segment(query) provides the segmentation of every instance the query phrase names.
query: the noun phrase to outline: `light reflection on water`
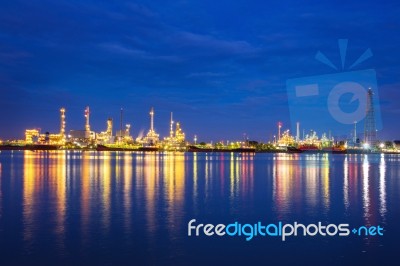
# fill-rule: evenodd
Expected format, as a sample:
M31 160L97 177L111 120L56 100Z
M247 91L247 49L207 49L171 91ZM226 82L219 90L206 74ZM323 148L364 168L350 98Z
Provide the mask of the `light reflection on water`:
M47 221L51 224L49 232L54 235L56 244L60 253L64 250L66 210L66 164L65 155L59 156L58 154L46 153L37 154L37 155L26 152L24 156L23 166L24 170L23 181L23 222L24 226L23 235L27 251L30 252L35 241L35 238L39 237L37 231L42 227L48 226ZM43 223L39 218L42 214L43 210L42 201L48 201L52 203L49 207L49 213L55 214Z
M381 155L380 163L379 168L380 175L379 176L379 192L380 206L379 208L382 221L385 221L386 209L386 179L385 181L386 173L386 167L384 155Z
M294 154L278 154L274 156L273 173L273 200L276 202L275 206L278 214L278 219L289 219L294 213L299 214L314 214L316 209L321 210L321 214L326 215L330 205L331 195L330 197L329 162L328 154L321 155L309 154L302 155Z
M363 162L363 180L362 178L363 188L362 192L363 196L363 202L364 218L367 226L371 225L370 220L370 204L369 185L369 168L368 155L364 155Z
M186 234L187 221L193 218L213 222L229 222L242 219L247 222L270 221L346 222L356 225L391 225L398 217L389 214L400 211L395 202L399 202L399 157L388 155L277 154L245 154L223 153L202 154L174 153L86 152L59 151L55 152L0 152L0 240L3 249L7 240L20 238L21 244L15 244L14 249L28 257L33 254L42 254L42 248L52 249L53 256L69 258L75 256L92 258L88 255L105 252L105 256L120 256L125 259L146 257L150 263L155 263L162 244L164 258L188 257L190 247ZM4 226L9 223L15 224L15 231L5 232ZM377 241L365 238L363 243L371 247ZM133 249L140 250L133 255L129 251ZM208 248L208 243L204 242L203 250ZM360 250L365 250L361 243Z

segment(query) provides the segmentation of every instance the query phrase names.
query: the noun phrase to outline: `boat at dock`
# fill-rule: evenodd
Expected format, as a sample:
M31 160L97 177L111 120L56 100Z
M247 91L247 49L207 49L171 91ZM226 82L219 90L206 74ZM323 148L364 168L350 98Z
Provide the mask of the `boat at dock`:
M5 145L0 145L0 150L17 150L15 151L22 150L56 150L60 149L60 146L56 145L44 144L36 144L18 145L7 144Z
M288 146L286 149L286 152L289 153L300 153L304 152L302 150L292 146Z
M239 147L241 148L236 148L229 151L235 152L246 153L252 153L256 151L256 149L251 147Z
M251 147L243 147L228 149L230 148L217 148L203 147L194 145L190 145L189 147L188 145L188 152L231 152L248 153L252 153L256 152L256 149Z
M347 150L345 148L337 147L327 147L322 149L322 152L326 153L339 154L347 154Z
M317 145L309 144L302 144L304 145L300 145L298 148L300 151L308 153L320 153L321 151Z
M97 145L96 150L99 151L160 151L160 148L156 146L149 146L129 145Z
M148 151L146 152L153 151L160 151L160 148L156 146L142 146L144 147L139 147L139 149L137 150L142 151Z
M213 148L203 147L196 146L194 145L190 145L188 148L188 152L213 152L214 150Z
M132 146L124 145L126 146L110 145L100 145L100 144L96 146L96 150L99 151L139 151L139 147L137 146Z

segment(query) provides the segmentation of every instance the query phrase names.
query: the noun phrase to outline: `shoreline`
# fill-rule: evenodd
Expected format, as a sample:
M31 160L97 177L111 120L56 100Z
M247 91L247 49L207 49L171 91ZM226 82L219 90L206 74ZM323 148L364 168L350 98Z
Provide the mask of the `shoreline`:
M297 154L387 154L400 155L400 150L399 152L393 151L383 151L361 150L344 150L340 152L325 150L288 151L286 150L268 150L242 149L243 148L235 149L199 149L193 150L189 149L183 150L171 150L159 148L150 147L130 148L111 148L107 149L87 148L62 148L57 146L51 145L33 145L31 146L0 146L0 152L3 151L80 151L85 152L85 151L108 152L137 152L144 153L169 152L192 153L246 153L251 154L260 153L274 153Z

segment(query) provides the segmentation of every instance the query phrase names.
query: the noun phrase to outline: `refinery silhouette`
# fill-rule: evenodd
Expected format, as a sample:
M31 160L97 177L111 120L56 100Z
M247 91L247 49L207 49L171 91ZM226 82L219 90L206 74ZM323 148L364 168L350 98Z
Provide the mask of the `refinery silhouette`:
M300 137L300 122L296 122L296 135L292 136L289 130L282 131L283 123L277 122L277 133L271 141L263 143L246 139L239 141L222 141L214 143L197 142L196 134L191 142L187 140L179 122L174 122L172 111L170 117L170 126L169 135L161 139L154 126L155 111L152 107L149 112L150 120L150 126L146 135L135 138L130 133L130 124L123 125L123 111L121 107L119 130L113 131L114 123L112 118L108 118L106 130L101 132L92 131L90 124L90 109L88 105L84 111L85 124L82 130L70 130L67 134L66 125L66 108L60 108L60 129L58 133L41 132L38 128L25 130L25 140L14 140L0 141L0 150L56 150L60 149L110 151L173 151L206 152L276 152L299 153L303 152L322 153L369 153L373 152L386 153L400 153L400 141L378 141L375 120L375 116L372 99L373 91L369 89L367 95L367 106L364 124L363 139L359 138L357 134L357 122L354 122L354 130L351 137L344 140L336 140L331 136L324 133L320 138L314 130Z

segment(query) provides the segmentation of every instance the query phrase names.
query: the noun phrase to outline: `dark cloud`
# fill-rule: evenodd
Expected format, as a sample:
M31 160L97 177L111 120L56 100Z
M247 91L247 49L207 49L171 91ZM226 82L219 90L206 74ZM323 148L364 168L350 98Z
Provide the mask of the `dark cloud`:
M397 123L398 103L400 42L398 14L400 7L396 1L366 1L360 2L314 1L301 4L296 1L283 2L253 1L211 1L207 0L181 1L80 1L52 0L36 1L18 0L5 3L0 10L0 138L20 137L26 127L39 125L50 130L57 130L59 106L66 106L69 129L82 127L82 110L87 105L91 105L93 128L103 129L107 116L117 116L121 106L126 109L126 120L132 124L134 135L148 125L148 109L153 105L156 109L158 130L168 132L168 113L175 111L188 135L197 134L205 139L240 138L244 132L258 139L267 139L275 129L276 121L281 120L288 126L289 120L286 91L286 79L325 74L332 74L332 70L313 59L319 49L336 64L340 64L337 38L349 38L347 62L354 62L368 47L373 51L374 57L360 65L358 69L372 68L376 69L379 84L385 136L392 138L399 136Z

